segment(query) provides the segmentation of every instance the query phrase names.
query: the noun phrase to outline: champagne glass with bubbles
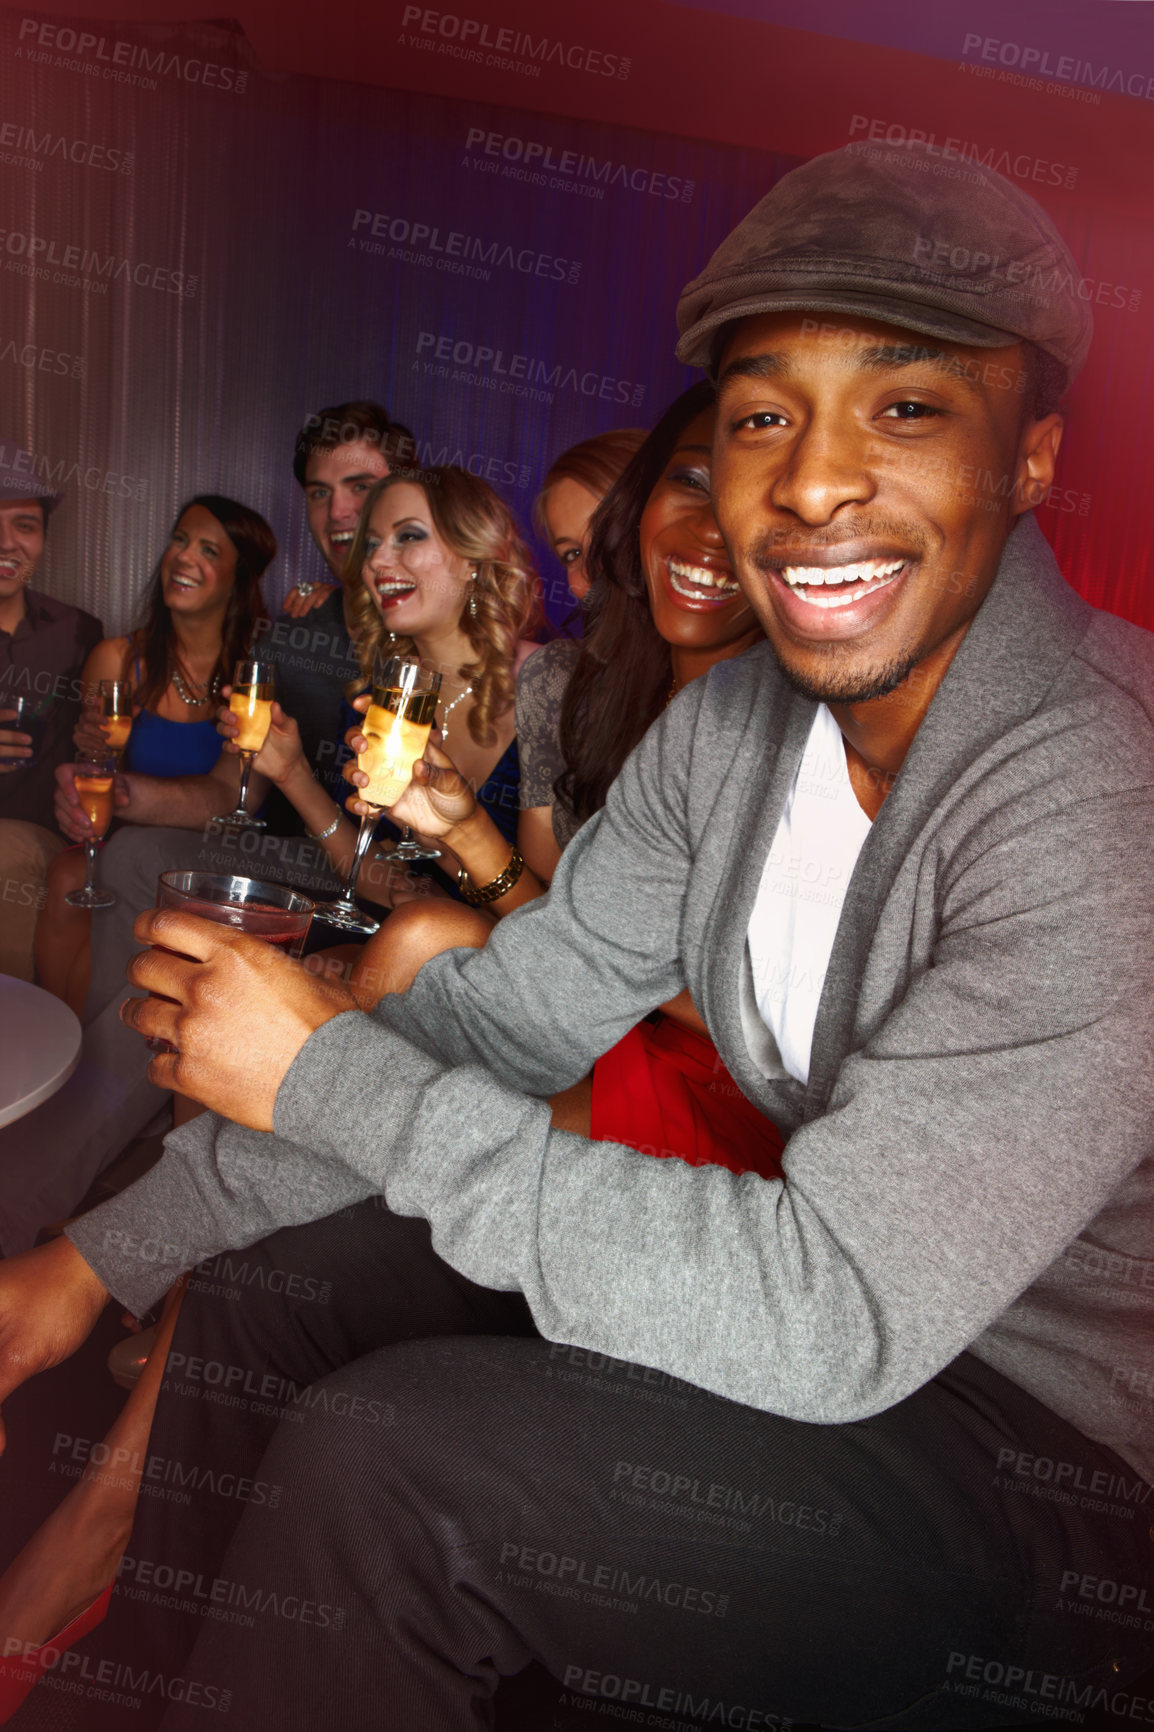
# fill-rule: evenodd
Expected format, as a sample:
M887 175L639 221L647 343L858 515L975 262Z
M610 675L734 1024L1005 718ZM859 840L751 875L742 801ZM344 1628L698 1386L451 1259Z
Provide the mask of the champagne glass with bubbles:
M117 899L112 893L96 885L96 860L98 843L107 833L113 814L113 794L116 765L115 755L111 751L83 754L73 765L74 787L86 816L92 826L92 834L85 839L86 861L86 878L83 888L65 894L65 901L71 906L90 909L99 909L115 905Z
M371 702L360 727L368 746L358 757L358 768L369 776L369 785L359 791L359 798L371 809L362 817L349 873L342 895L336 902L318 907L318 916L341 930L369 934L378 930L380 922L355 907L354 894L360 868L383 810L396 804L411 781L413 764L422 756L432 727L441 683L441 673L414 657L388 657L376 666Z
M274 671L271 664L254 660L241 660L236 663L228 707L239 723L236 741L241 759L241 775L236 810L216 821L231 828L262 829L266 821L249 813L246 808L249 779L252 763L264 744L271 724L271 709L274 696Z

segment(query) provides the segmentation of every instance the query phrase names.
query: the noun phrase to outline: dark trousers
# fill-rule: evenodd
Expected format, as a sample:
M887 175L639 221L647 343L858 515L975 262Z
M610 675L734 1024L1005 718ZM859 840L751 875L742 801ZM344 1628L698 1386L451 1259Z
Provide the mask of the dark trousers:
M537 1658L574 1695L629 1725L773 1727L789 1718L834 1727L987 1728L1105 1708L1154 1658L1150 1489L1121 1463L969 1354L887 1413L847 1426L808 1426L710 1396L663 1374L537 1338L520 1297L475 1288L437 1258L424 1225L370 1203L221 1260L196 1276L175 1339L146 1470L147 1487L103 1651L151 1659L172 1732L186 1732L226 1705L232 1726L350 1732L371 1725L436 1732L488 1725L497 1681Z

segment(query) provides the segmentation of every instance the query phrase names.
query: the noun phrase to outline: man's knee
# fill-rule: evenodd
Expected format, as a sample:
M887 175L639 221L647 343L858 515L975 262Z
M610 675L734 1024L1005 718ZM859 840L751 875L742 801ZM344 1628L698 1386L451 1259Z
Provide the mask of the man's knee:
M64 846L63 840L35 824L18 820L2 820L0 824L0 971L30 982L34 981L33 938L37 917L45 905L48 894L48 876L53 862Z
M24 874L30 872L43 877L53 859L66 845L61 837L54 835L39 825L26 820L0 820L0 874Z

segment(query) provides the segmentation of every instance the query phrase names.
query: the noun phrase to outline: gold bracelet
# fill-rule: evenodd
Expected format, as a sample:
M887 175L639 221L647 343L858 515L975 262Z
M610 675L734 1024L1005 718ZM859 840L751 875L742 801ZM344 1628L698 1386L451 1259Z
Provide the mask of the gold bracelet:
M514 844L510 860L502 872L482 888L474 887L465 868L461 866L458 876L458 887L461 895L466 902L475 906L489 903L503 896L516 885L524 869L524 861L518 847Z

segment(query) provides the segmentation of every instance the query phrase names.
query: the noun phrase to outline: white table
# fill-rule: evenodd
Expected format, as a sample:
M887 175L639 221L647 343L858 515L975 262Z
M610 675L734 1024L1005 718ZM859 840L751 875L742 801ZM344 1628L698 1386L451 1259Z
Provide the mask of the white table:
M77 1017L62 1001L40 988L7 975L0 976L0 1126L10 1124L42 1103L62 1087L76 1068L80 1055L81 1027Z

